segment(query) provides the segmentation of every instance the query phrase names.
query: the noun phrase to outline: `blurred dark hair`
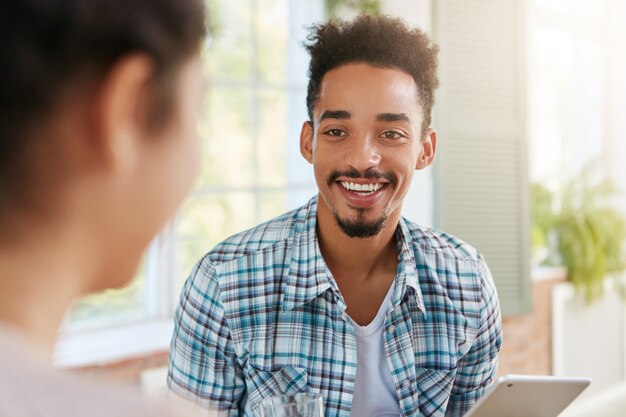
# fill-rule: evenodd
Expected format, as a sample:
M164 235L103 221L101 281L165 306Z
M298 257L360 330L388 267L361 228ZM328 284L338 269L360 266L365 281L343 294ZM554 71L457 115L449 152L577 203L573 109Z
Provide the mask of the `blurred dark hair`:
M438 61L438 46L433 43L426 33L418 29L410 29L401 19L384 16L372 16L363 14L351 21L332 21L309 28L308 42L305 46L311 57L308 75L307 107L309 119L313 121L313 110L322 79L327 72L345 64L361 62L385 68L396 68L411 75L417 86L417 91L424 118L422 128L422 135L430 125L432 107L434 103L434 91L438 85L437 71Z
M0 8L0 209L4 208L7 199L15 196L18 179L27 174L27 148L36 147L36 138L32 133L41 121L51 114L60 98L79 78L87 76L102 79L119 59L131 53L144 53L152 59L156 67L155 74L151 82L156 93L148 110L148 125L160 123L166 117L173 99L172 79L176 69L198 49L205 32L205 12L202 0L1 0Z

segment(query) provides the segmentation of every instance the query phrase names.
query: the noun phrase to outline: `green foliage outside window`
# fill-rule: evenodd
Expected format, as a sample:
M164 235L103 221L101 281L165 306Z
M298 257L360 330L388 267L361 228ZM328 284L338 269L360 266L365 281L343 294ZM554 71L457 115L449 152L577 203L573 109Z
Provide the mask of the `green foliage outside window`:
M132 282L125 287L120 289L110 289L91 295L86 296L75 302L70 312L69 320L73 323L79 323L100 318L109 322L123 319L140 318L143 313L143 308L142 304L144 295L145 283L143 268L141 268L139 274L134 278Z
M359 13L364 13L374 15L381 15L380 0L326 0L327 15L333 18L341 17L343 11L347 10Z

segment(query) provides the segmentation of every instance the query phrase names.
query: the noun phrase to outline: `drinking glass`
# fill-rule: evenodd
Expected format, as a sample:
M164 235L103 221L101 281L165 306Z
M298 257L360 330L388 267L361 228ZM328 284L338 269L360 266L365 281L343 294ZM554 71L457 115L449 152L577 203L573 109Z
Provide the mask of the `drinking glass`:
M291 395L280 395L267 398L262 401L261 408L263 417L324 417L322 398L320 394L314 393L300 393Z

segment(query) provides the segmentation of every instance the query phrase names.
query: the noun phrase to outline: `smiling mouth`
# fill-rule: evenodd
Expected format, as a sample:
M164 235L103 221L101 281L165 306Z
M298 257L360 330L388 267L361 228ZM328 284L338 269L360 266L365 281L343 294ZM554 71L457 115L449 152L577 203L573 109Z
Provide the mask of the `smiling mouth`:
M378 191L384 187L387 184L378 182L374 183L367 183L363 184L346 181L339 181L340 186L347 190L355 193L362 196L366 196L374 193Z

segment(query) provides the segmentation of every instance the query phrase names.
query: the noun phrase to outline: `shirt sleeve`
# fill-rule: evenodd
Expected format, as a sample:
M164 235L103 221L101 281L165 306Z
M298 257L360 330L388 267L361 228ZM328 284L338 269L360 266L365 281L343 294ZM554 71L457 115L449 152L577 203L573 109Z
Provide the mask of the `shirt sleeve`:
M240 371L236 364L236 356L230 331L225 318L225 313L221 300L220 288L215 277L215 269L206 258L195 266L183 289L175 316L174 331L170 349L168 376L168 387L172 392L205 408L223 413L229 416L238 416L240 399L244 390L244 382Z
M461 359L458 364L458 369L446 411L446 417L462 417L484 393L491 384L496 374L498 366L498 356L502 342L502 330L501 315L498 297L491 273L483 257L479 255L477 272L482 283L481 288L481 304L480 325L474 343L468 352Z

